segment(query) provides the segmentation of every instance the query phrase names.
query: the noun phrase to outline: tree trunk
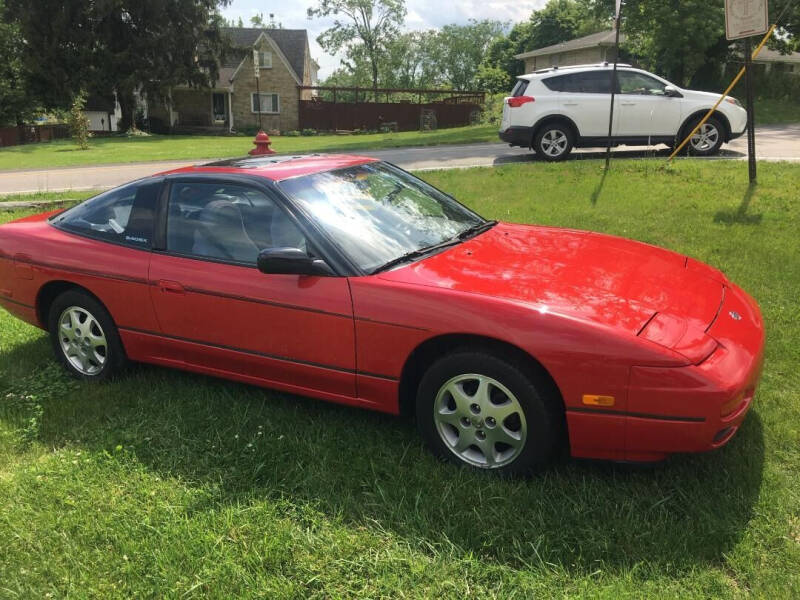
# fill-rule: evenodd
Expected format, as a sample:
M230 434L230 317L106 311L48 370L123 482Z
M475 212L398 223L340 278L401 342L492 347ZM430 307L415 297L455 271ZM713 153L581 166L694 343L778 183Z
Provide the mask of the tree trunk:
M117 98L121 109L121 117L119 123L119 128L122 132L135 128L135 117L136 103L132 90L118 90Z

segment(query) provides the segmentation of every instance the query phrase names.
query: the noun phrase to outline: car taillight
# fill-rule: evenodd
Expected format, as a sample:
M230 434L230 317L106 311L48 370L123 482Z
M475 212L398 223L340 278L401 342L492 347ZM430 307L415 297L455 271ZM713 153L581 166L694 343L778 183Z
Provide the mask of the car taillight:
M528 96L514 96L516 97L511 97L507 99L507 104L511 107L518 107L523 105L529 102L533 102L535 101L534 97Z

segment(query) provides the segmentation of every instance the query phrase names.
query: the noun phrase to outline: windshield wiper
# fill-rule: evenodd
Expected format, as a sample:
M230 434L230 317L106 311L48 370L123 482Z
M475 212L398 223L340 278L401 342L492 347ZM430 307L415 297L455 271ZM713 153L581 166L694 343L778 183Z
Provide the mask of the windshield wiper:
M484 221L476 224L466 229L458 234L457 238L462 241L469 238L479 234L489 229L498 223L496 220L492 220L488 221Z
M428 254L437 250L458 244L462 241L457 237L455 237L436 244L408 252L387 262L371 271L370 274L375 274L379 272L384 271L392 267L412 260Z

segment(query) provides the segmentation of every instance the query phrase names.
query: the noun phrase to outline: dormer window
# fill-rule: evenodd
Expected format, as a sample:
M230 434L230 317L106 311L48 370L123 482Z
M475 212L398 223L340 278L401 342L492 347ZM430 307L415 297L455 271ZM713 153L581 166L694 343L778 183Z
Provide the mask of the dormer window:
M269 51L258 50L258 56L259 68L263 69L267 69L272 68L272 53Z

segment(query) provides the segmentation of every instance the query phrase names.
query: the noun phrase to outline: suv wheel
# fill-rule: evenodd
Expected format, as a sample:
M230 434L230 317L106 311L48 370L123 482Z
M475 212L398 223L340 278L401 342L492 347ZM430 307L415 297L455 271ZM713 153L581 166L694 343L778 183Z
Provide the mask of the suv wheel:
M711 156L718 153L723 142L723 127L718 119L712 117L705 123L700 128L692 137L688 143L689 153L696 156ZM696 122L692 127L696 126Z
M545 125L539 129L534 139L534 151L547 161L560 161L565 159L571 151L573 146L573 136L570 128L562 123L557 122Z

